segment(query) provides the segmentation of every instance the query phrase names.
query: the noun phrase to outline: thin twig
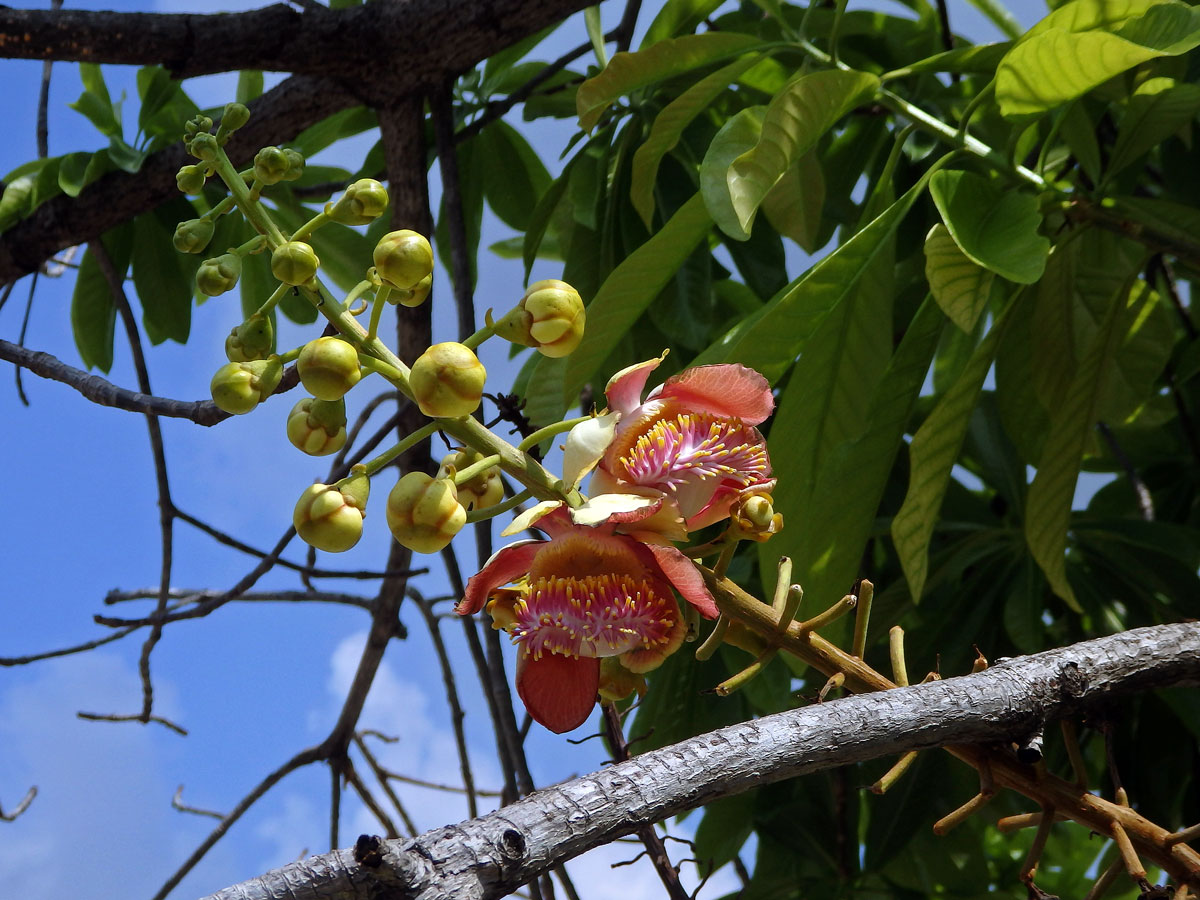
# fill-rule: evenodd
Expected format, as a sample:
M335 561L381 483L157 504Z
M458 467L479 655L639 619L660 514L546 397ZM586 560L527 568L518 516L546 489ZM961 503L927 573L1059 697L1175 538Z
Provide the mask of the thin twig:
M134 625L112 633L104 637L68 647L19 657L0 657L0 667L8 667L29 664L40 661L89 651L98 647L121 639L144 626L140 625Z
M290 590L247 592L236 598L236 602L326 603L351 606L370 611L372 605L371 599L357 595L334 592ZM169 594L172 600L180 601L179 605L204 602L223 596L224 592L205 589L198 590L172 589ZM108 605L145 599L154 599L158 590L148 588L128 591L113 590L104 597L104 603Z
M18 346L24 348L27 331L30 320L35 291L39 273L35 271L31 279L30 286L19 335ZM16 388L20 402L27 408L30 404L28 398L24 390L22 378L22 367L16 366L14 374Z
M27 810L37 794L38 790L36 786L31 786L22 799L11 812L5 813L2 806L0 806L0 821L10 822L14 821Z
M158 715L130 714L103 714L83 712L77 712L77 717L84 720L95 721L125 722L130 721L145 723L153 722L164 726L183 736L187 736L188 732L185 728L165 718Z
M354 767L350 757L345 757L343 775L346 781L355 791L363 803L371 812L385 829L388 838L400 838L400 832L385 811L370 792Z
M1137 472L1134 463L1124 451L1109 427L1105 422L1099 421L1096 426L1118 463L1124 471L1135 494L1142 518L1146 521L1154 521L1155 513L1152 496Z
M177 789L171 800L171 806L178 811L196 815L214 818L218 820L223 820L226 816L222 813L191 806L183 803L182 796L184 785L180 784Z
M410 837L415 837L419 831L399 798L388 783L388 778L393 775L380 765L374 756L366 746L362 736L369 734L379 734L372 731L364 731L355 734L354 741L375 775L385 793L402 819Z

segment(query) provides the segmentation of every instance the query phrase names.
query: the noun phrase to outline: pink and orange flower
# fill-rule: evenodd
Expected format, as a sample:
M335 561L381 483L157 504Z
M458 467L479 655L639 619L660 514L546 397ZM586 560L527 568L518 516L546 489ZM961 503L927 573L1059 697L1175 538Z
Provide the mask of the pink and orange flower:
M498 551L467 584L465 596L455 610L470 615L486 607L496 627L508 631L518 646L517 690L532 718L556 733L568 732L585 722L597 700L602 658L616 657L629 672L646 672L656 667L682 644L686 629L673 589L707 618L716 618L717 608L693 562L671 545L644 542L616 531L620 525L635 525L658 512L662 500L618 504L615 511L605 511L604 504L570 511L563 504L541 504L513 525L528 526L536 516L536 525L550 540L519 541Z

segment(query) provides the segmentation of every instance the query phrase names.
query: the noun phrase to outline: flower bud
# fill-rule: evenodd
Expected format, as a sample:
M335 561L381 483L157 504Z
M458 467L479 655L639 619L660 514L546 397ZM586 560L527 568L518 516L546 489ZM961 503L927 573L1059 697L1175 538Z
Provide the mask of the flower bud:
M534 347L544 356L555 358L566 356L577 348L583 336L585 320L585 309L581 298L577 291L567 283L556 280L542 280L531 285L517 305L492 327L496 334L514 343Z
M383 213L388 203L388 195L382 184L374 179L360 179L349 186L343 195L336 203L327 205L325 212L333 221L346 225L361 225L370 223Z
M487 372L471 349L458 342L443 342L431 346L416 361L410 371L410 385L421 412L429 417L457 417L470 414L479 407Z
M783 514L774 511L772 495L764 492L752 492L737 500L730 508L730 517L732 529L741 537L761 542L766 541L783 528Z
M213 121L210 117L203 115L197 115L185 123L185 138L189 140L198 133L210 131L213 125Z
M241 258L232 252L221 256L205 260L198 269L196 277L196 285L201 292L209 296L217 296L230 290L236 285L241 274L242 264Z
M456 486L459 499L466 509L485 509L495 505L503 499L504 493L499 468L492 466ZM461 472L482 460L484 455L471 448L464 448L443 458L439 472L439 477L453 477L456 472Z
M219 156L220 146L215 135L204 130L192 137L188 144L187 148L192 155L205 162L215 162Z
M231 134L247 123L251 113L245 105L235 102L226 104L218 129L217 138L219 143L223 145Z
M293 523L300 538L315 548L329 552L342 552L354 546L362 535L364 514L370 486L368 476L361 469L335 485L315 484L305 490L294 509Z
M360 379L361 375L357 349L344 340L330 335L311 340L302 350L296 364L300 379L305 388L317 398L328 401L340 400Z
M453 482L446 478L436 479L422 472L411 472L402 477L389 494L386 510L388 525L395 539L405 547L415 552L434 553L444 548L466 523L466 513L459 501Z
M393 291L388 298L389 302L397 302L404 306L412 308L420 306L429 296L432 286L432 273L430 273L410 288L406 290Z
M431 246L425 237L411 230L401 230L388 233L377 244L372 254L378 276L389 286L403 290L412 288L433 271L433 255Z
M296 286L305 284L316 275L320 262L310 245L301 241L289 241L276 248L271 257L271 269L274 276L285 284Z
M176 179L178 189L184 194L199 195L203 190L207 175L203 166L185 165L178 171Z
M344 446L347 438L345 400L326 401L315 398L304 398L295 405L289 414L286 427L288 438L293 445L308 455L321 456L337 452Z
M176 227L173 238L173 245L179 252L197 254L204 252L212 238L215 228L215 222L208 218L197 218L180 222Z
M289 161L285 151L277 147L270 146L260 149L254 158L253 167L254 178L266 185L274 184L284 179L289 169Z
M274 342L273 326L270 318L256 313L244 322L234 328L225 343L226 355L233 363L265 358L271 354Z
M301 153L292 149L285 149L283 152L287 163L287 167L282 177L286 181L293 181L298 179L303 175L305 168L305 159Z
M277 355L266 359L241 362L231 362L218 369L211 382L210 389L214 403L225 412L236 415L248 413L274 391L282 377L283 367Z

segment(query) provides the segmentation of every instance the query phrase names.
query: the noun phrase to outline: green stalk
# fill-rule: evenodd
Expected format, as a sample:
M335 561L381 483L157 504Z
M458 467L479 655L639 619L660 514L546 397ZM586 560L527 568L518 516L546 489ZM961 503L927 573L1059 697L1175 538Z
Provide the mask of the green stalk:
M363 464L366 473L369 477L375 474L406 451L438 431L439 425L438 421L433 421L408 435L391 448L373 459Z

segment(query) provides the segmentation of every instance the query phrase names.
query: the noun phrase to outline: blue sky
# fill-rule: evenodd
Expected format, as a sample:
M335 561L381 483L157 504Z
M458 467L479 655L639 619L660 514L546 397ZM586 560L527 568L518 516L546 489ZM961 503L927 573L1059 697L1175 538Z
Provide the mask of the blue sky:
M24 900L150 896L209 830L213 821L172 810L170 796L183 783L185 803L226 811L267 772L328 733L353 671L368 623L361 610L331 606L233 603L208 618L169 626L153 656L156 711L190 729L186 739L158 726L79 721L75 712L132 713L140 710L139 635L85 654L0 671L0 805L10 810L33 784L40 790L29 811L15 823L0 823L0 885ZM159 576L159 537L153 472L143 417L92 405L65 386L25 374L29 408L19 404L9 365L0 374L0 415L8 434L0 453L6 480L0 656L16 656L66 646L105 635L91 615L146 612L145 602L105 608L106 591L154 586ZM328 467L292 449L282 430L294 393L209 430L171 419L162 422L175 502L181 508L265 550L278 540L300 492ZM410 775L453 784L459 778L437 664L416 609L407 609L410 640L391 645L361 724L401 738L375 749L386 766ZM312 766L289 777L244 817L176 892L180 898L205 894L327 846L328 771ZM224 361L223 338L240 317L234 293L194 309L191 339L185 347L169 342L147 350L154 393L182 399L204 398L212 372ZM6 86L6 140L0 147L0 174L35 156L34 117L41 63L0 60L0 82ZM228 588L253 562L178 522L173 584L185 588ZM79 366L68 319L73 275L39 280L25 343ZM457 661L476 779L482 786L499 786L490 724L455 622L442 625ZM621 844L571 864L590 898L657 896L660 890L646 863L609 872L608 863L637 854ZM105 143L84 118L66 107L82 91L74 65L55 65L50 100L50 154L97 148ZM542 785L590 770L601 763L597 741L575 747L535 727L528 743L536 780ZM320 564L338 568L379 568L390 539L381 514L385 483L378 485L362 543L347 554L323 557ZM476 307L506 309L522 293L520 264L484 256ZM401 785L399 792L422 830L464 818L466 806L455 796ZM200 105L220 105L234 95L232 75L190 81L186 87ZM453 311L446 277L440 271L434 299L437 340L453 337ZM0 337L16 341L28 291L25 279L0 313ZM341 844L379 827L346 794ZM551 58L586 38L581 17L574 18L536 58ZM491 390L503 390L513 370L504 347L487 345ZM72 3L70 7L212 11L216 4ZM993 38L967 3L951 2L951 15L969 33ZM112 382L133 388L136 382L119 329ZM111 93L136 98L132 70L104 66ZM552 158L572 132L570 123L538 133L538 148ZM448 592L434 560L434 573L413 582L427 596ZM356 168L368 143L354 141L339 149L348 168ZM280 346L298 345L317 331L293 327L280 335ZM294 590L297 580L277 570L259 586ZM483 244L510 236L489 214ZM361 582L327 582L328 589L370 594ZM362 387L348 397L352 417L372 393ZM703 896L718 896L733 885L725 872ZM1027 1L1018 8L1026 23L1038 18L1037 6ZM616 23L621 7L604 5L606 27ZM468 564L475 552L465 540L459 558ZM534 277L560 274L542 263ZM303 560L298 541L286 555ZM58 863L68 847L73 865Z

